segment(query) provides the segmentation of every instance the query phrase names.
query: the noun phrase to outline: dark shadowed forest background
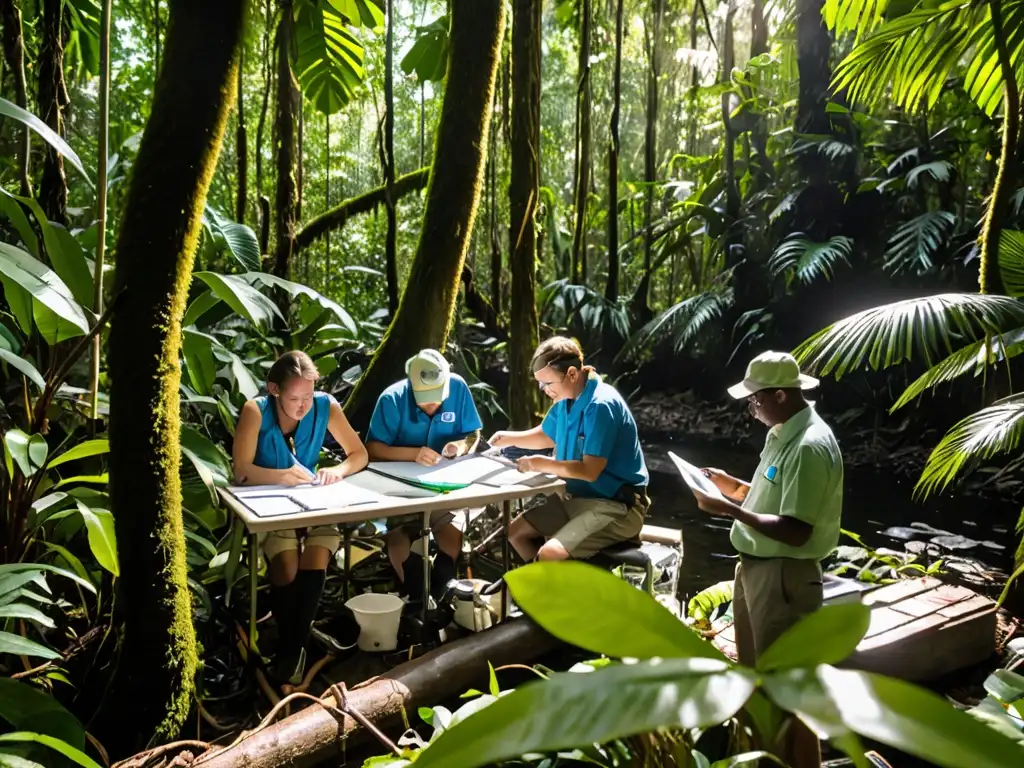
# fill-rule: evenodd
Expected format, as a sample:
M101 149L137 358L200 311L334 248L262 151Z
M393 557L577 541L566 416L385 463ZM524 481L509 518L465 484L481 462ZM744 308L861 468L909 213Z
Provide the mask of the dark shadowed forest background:
M631 402L652 471L652 521L685 531L684 599L730 576L728 532L698 511L665 461L666 450L741 473L753 470L764 433L725 392L760 350L788 349L824 381L816 405L837 430L849 468L845 526L864 548L897 546L944 562L947 569L1020 615L1024 602L1009 578L1024 571L1019 524L1024 396L1018 393L1024 337L1024 138L1020 89L1024 78L1024 1L732 0L56 0L0 0L0 354L4 464L0 471L0 711L0 766L105 764L218 723L209 713L223 699L252 697L238 640L248 571L241 536L214 491L231 480L230 443L241 404L264 391L265 372L280 352L306 350L362 435L377 396L420 347L441 348L469 383L487 429L534 426L545 408L528 366L538 340L559 332L579 339L591 363ZM224 731L254 726L243 716Z

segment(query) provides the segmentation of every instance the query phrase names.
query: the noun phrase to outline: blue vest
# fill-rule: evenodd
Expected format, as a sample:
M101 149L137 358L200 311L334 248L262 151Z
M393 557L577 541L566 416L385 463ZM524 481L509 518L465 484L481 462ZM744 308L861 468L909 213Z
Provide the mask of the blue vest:
M295 449L294 457L277 421L273 398L266 396L256 398L262 417L254 462L256 466L268 469L288 469L296 460L311 471L315 472L328 427L331 405L336 401L329 393L314 392L313 406L298 424L292 436Z

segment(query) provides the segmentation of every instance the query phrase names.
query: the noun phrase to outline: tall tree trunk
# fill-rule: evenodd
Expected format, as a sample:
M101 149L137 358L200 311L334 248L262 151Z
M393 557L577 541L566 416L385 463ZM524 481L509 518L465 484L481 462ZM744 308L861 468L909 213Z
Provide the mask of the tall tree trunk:
M988 0L998 59L1004 80L1003 119L1003 131L1000 161L998 170L985 214L980 238L979 293L1001 293L1003 288L998 262L999 239L1010 197L1016 185L1016 152L1020 129L1020 117L1021 99L1012 61L1008 47L1000 0Z
M397 269L397 233L396 202L394 193L395 173L394 148L394 90L393 86L394 74L394 0L387 0L387 14L384 93L385 97L385 112L384 116L382 162L384 174L385 198L385 206L387 221L385 248L386 276L390 316L394 317L399 305L400 294Z
M646 85L646 119L644 149L644 180L647 186L645 194L645 222L647 230L644 246L644 274L634 295L633 308L638 320L642 323L648 322L652 317L649 300L649 288L652 274L654 199L655 192L653 186L657 177L657 125L659 105L661 33L665 4L665 0L652 0L652 19L646 35L648 65Z
M12 75L15 90L14 99L18 107L28 110L27 86L24 62L24 38L21 12L14 0L0 0L0 21L2 25L4 60ZM19 172L20 194L27 197L32 195L30 163L31 155L30 129L23 126L19 150Z
M247 3L243 0L171 0L164 64L156 83L153 106L134 166L117 249L116 291L119 296L110 331L111 416L110 490L120 558L116 626L120 634L119 658L105 705L91 729L114 757L132 752L147 741L170 739L178 733L193 703L197 655L187 575L180 486L179 358L183 320L206 197L226 129Z
M577 97L577 121L578 125L575 202L575 217L572 247L572 283L586 284L586 223L591 174L591 135L592 89L590 74L591 32L592 18L592 0L582 0L578 64Z
M688 123L686 151L692 156L697 156L697 134L699 102L700 70L695 56L691 70L690 85L688 91L687 121ZM701 2L694 0L691 12L689 31L690 50L696 51L698 42L698 28L699 14Z
M329 113L325 118L326 148L326 160L325 191L326 209L331 210L331 121ZM329 285L331 273L331 234L329 230L325 237L325 260L324 279L323 284L326 292Z
M275 123L275 137L277 184L275 202L275 258L273 273L281 278L288 278L290 274L296 224L296 199L297 195L295 171L297 114L299 107L299 91L291 68L291 53L294 35L294 11L291 0L280 0L280 15L275 44L277 63L277 93Z
M38 60L38 97L40 118L61 137L65 136L63 111L69 102L63 68L65 26L64 21L64 0L43 0L43 12L40 49ZM65 225L68 190L62 155L47 142L44 147L43 170L40 184L39 201L48 219Z
M153 11L154 33L153 41L154 47L154 84L158 77L160 69L162 34L161 9L161 0L153 0Z
M257 201L263 194L263 142L266 120L273 77L273 66L271 56L271 39L273 15L271 0L266 0L264 12L265 16L265 24L263 38L262 68L264 79L262 99L255 139L255 169L256 177L255 182Z
M796 0L797 61L799 77L798 101L795 128L797 134L831 134L831 124L826 109L831 78L830 55L832 39L822 16L823 0ZM802 169L812 182L819 183L827 180L828 166L824 157L815 152L805 152L800 154Z
M298 116L297 135L296 186L295 223L301 222L304 185L304 113L305 101L297 90Z
M616 302L619 296L620 262L618 250L618 181L620 142L619 127L621 100L622 52L624 0L616 0L613 87L613 99L610 120L610 138L608 156L609 189L608 232L608 274L605 291L605 298L610 302Z
M513 20L511 54L512 99L510 204L512 249L510 256L511 283L509 365L509 415L513 429L525 429L535 424L536 412L539 408L538 393L530 368L530 360L540 337L535 297L537 236L534 217L539 196L542 0L513 0Z
M244 60L244 54L240 52L237 79L237 117L236 138L237 182L237 198L235 216L237 222L244 224L247 206L248 170L248 149L245 119L243 86Z
M408 280L417 289L405 292L385 337L346 406L347 415L358 430L366 427L379 392L404 375L404 361L423 347L444 348L454 312L460 279L481 195L491 105L504 24L503 0L451 0L451 22L448 72L420 238Z
M100 29L99 118L97 155L97 233L95 257L93 310L98 316L103 314L103 278L107 225L107 192L109 141L110 59L112 0L103 0ZM90 414L92 421L91 428L93 432L99 418L99 391L101 344L101 334L97 333L92 339L90 381Z
M755 155L753 175L756 182L752 192L756 192L766 186L772 174L772 163L767 150L768 129L766 120L763 114L758 113L753 116L754 121L750 133L750 139ZM764 0L753 0L751 7L751 37L750 58L753 59L769 51L767 26L764 14ZM751 99L755 96L749 87L743 86L744 99Z
M726 262L727 266L735 266L737 260L741 255L742 248L738 247L742 240L738 225L741 202L738 181L736 177L735 148L737 133L731 117L735 94L730 89L721 95L721 107L724 126L723 167L725 178L725 221L727 230L725 240ZM728 87L731 81L731 75L735 62L734 30L736 7L735 3L730 2L727 9L721 46L721 82L724 87Z
M498 129L497 122L492 120L489 131L490 137L490 147L488 159L489 219L490 255L491 305L496 317L500 317L503 305L502 286L502 258L503 250L499 232L498 215L497 173L498 165L497 139ZM492 115L497 107L497 96L496 94Z

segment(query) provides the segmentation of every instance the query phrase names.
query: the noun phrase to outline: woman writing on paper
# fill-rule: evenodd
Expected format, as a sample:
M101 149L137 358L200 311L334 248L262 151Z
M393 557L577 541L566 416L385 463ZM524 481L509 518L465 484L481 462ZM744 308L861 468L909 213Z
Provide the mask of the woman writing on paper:
M312 482L331 484L367 466L367 452L336 400L328 393L313 391L320 374L311 358L305 352L293 351L283 354L270 368L267 379L268 396L247 401L243 406L234 437L233 459L236 482L243 485L296 485ZM271 586L271 606L280 637L277 655L271 674L276 684L300 684L304 673L306 644L324 586L327 564L341 542L336 526L319 526L308 529L271 532L263 543ZM327 430L345 451L346 459L338 466L316 469Z
M540 344L533 356L532 370L539 387L554 402L540 426L521 432L499 431L489 441L494 448L510 446L537 450L554 448L554 456L529 456L518 460L519 470L553 474L566 480L567 498L550 497L512 522L508 540L527 563L537 556L540 560L585 559L610 545L639 536L650 501L646 493L648 474L632 414L620 394L610 385L603 382L593 367L584 365L583 353L577 341L564 337L554 337ZM543 537L548 541L538 548L537 541Z

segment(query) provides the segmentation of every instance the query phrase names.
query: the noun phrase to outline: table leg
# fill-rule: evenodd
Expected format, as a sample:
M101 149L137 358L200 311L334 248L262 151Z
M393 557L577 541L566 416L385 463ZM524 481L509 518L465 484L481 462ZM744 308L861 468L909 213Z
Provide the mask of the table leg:
M257 534L248 533L249 590L250 594L250 608L248 632L249 636L249 666L255 666L256 646L257 603L258 593L258 555Z
M502 524L505 534L502 545L503 561L503 571L506 575L509 569L510 553L510 546L508 534L509 528L511 521L511 501L504 501L502 505ZM507 583L503 579L501 588L502 620L508 617L509 610L509 604Z
M343 595L343 601L347 602L350 596L352 539L352 532L350 527L345 526L343 532L344 559L345 567Z
M424 630L427 625L430 594L430 570L431 566L429 556L430 512L424 512L422 524L421 537L423 568L423 592L422 597L423 603L422 612Z

